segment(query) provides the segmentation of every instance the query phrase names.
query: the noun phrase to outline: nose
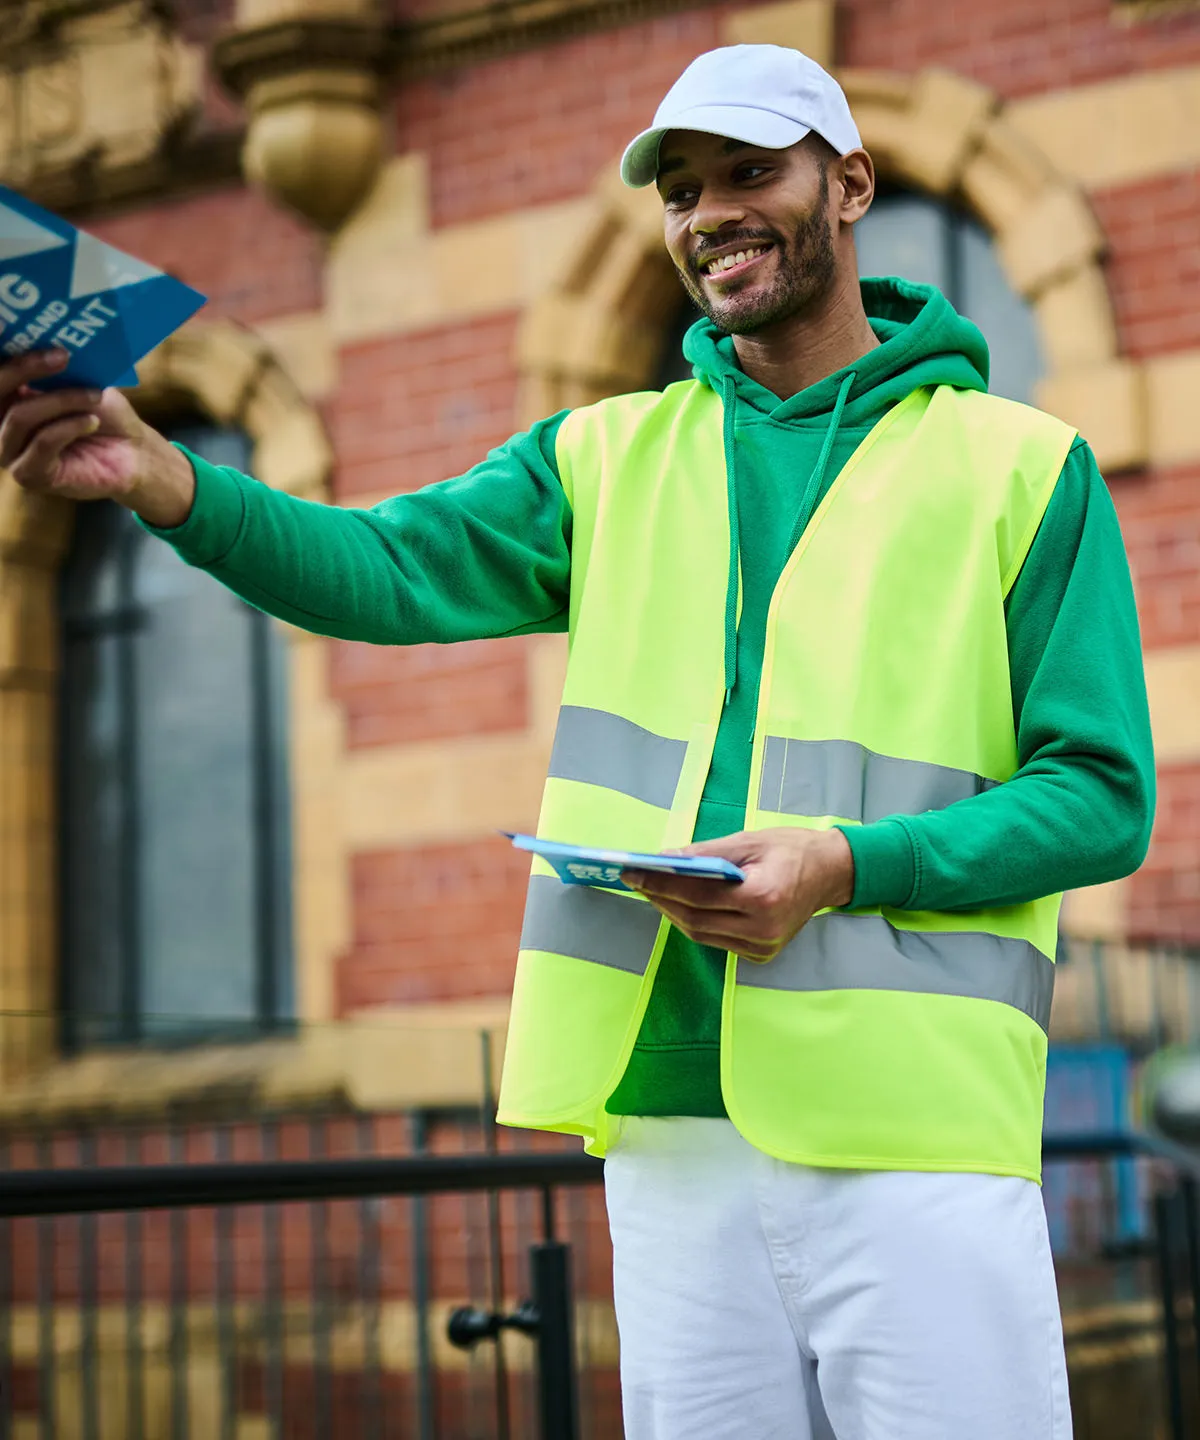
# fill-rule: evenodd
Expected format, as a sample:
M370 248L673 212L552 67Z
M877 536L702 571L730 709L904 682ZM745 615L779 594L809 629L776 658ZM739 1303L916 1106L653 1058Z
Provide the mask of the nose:
M745 207L734 193L711 187L704 187L690 217L689 228L692 235L705 235L714 234L726 225L743 223L746 217Z

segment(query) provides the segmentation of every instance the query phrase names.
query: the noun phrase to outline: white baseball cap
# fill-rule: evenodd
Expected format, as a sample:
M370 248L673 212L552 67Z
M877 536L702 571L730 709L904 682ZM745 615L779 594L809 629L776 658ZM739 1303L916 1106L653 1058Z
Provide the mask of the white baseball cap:
M651 127L637 136L622 155L621 177L628 186L639 189L656 181L662 136L670 130L700 131L771 149L787 149L815 131L842 156L861 147L861 140L844 93L837 81L819 65L798 50L767 44L743 45L718 48L703 54L689 65L661 102Z

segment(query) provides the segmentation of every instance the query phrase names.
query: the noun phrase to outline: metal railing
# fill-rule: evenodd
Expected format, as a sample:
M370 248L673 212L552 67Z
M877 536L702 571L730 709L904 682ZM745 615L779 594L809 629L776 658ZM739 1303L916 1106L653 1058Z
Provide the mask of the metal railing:
M34 1226L29 1254L9 1231L0 1242L0 1356L9 1372L0 1378L0 1434L13 1435L17 1408L46 1440L97 1440L116 1433L126 1440L330 1436L351 1440L404 1436L435 1440L517 1435L523 1440L618 1440L619 1411L580 1403L578 1327L582 1304L560 1218L569 1197L600 1185L603 1164L578 1152L448 1154L181 1163L50 1166L47 1148L40 1167L0 1175L0 1226ZM1161 1371L1162 1419L1172 1440L1195 1434L1200 1412L1200 1164L1191 1153L1146 1135L1060 1135L1045 1142L1046 1164L1138 1162L1146 1180L1146 1233L1109 1242L1102 1260L1142 1264L1151 1279ZM380 1300L387 1257L380 1252L377 1206L399 1196L412 1207L451 1197L491 1197L511 1255L514 1227L511 1201L522 1194L533 1204L526 1290L513 1296L489 1259L476 1267L473 1304L431 1305L434 1278L421 1272L415 1245L408 1276L417 1313L412 1387L385 1385ZM151 1220L165 1225L171 1305L163 1348L170 1382L155 1418L147 1407L149 1383L135 1363L148 1344L138 1307L146 1303L147 1281L131 1274L140 1255L126 1242L107 1258L99 1226L124 1226L148 1243ZM283 1233L296 1206L308 1210L313 1248L306 1281L313 1287L305 1382L285 1354L294 1343L283 1264ZM375 1300L360 1317L357 1353L347 1366L337 1277L340 1249L328 1217L341 1204L357 1205L365 1260L356 1289ZM127 1302L125 1358L117 1376L126 1391L119 1417L103 1413L98 1384L105 1371L98 1314L105 1296L120 1292ZM452 1346L463 1347L459 1363L490 1371L490 1403L421 1392L421 1345L444 1352L441 1366L426 1367L426 1382L446 1390ZM236 1264L246 1264L248 1207L263 1207L257 1257L263 1273L256 1332L238 1313ZM196 1269L212 1271L212 1329L206 1363L196 1370L197 1325L186 1317ZM32 1268L40 1298L35 1337L16 1335L10 1308L15 1267ZM69 1292L79 1304L71 1377L54 1371L66 1363L55 1302ZM208 1212L212 1252L190 1232L187 1211L197 1220ZM57 1272L66 1238L46 1229L72 1225L67 1282ZM255 1384L238 1371L250 1351L261 1362ZM415 1230L427 1266L438 1264L437 1247ZM16 1359L33 1349L38 1363L20 1381ZM206 1419L196 1394L206 1379L212 1386Z
M606 1440L619 1435L615 1331L598 1162L572 1149L534 1150L552 1137L511 1136L500 1153L411 1153L490 1142L470 1114L424 1113L373 1117L329 1116L154 1132L39 1135L1 1141L0 1201L0 1437L9 1440L291 1440L525 1440L538 1433L566 1440ZM357 1131L360 1149L410 1147L407 1154L345 1154Z

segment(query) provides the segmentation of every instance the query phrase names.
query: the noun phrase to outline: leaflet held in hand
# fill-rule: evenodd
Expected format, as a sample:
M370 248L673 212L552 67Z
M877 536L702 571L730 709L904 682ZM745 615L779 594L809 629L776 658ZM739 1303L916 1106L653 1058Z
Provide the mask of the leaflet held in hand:
M39 390L137 384L133 365L204 305L205 297L189 286L90 235L7 188L0 185L0 358L8 359L36 349L61 348L71 357L65 369L37 383Z
M549 863L563 883L627 890L620 877L623 870L648 870L738 884L746 878L744 872L727 860L716 857L677 856L572 845L540 839L534 836L510 832L501 832L518 848L539 855Z

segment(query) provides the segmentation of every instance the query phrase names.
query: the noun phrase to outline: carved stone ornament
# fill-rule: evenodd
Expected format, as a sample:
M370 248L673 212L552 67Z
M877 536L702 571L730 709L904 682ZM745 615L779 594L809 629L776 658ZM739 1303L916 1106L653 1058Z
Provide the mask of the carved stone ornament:
M381 113L381 64L385 50L385 31L371 16L302 15L235 31L217 43L212 60L226 86L245 99L250 115L242 162L246 177L326 231L336 230L366 195L376 179L383 156L383 123Z
M183 131L199 109L203 60L200 47L189 45L173 32L152 0L123 0L119 3L69 3L65 0L0 0L0 29L6 40L0 51L0 180L24 192L51 200L55 177L72 176L73 190L87 189L86 176L101 190L104 174L131 171L152 161L170 139Z

